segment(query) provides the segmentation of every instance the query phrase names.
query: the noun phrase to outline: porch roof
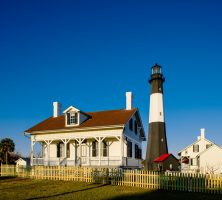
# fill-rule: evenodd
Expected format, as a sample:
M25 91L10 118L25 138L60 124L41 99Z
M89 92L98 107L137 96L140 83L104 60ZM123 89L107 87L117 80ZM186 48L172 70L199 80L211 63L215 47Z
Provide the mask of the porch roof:
M123 110L125 109L117 110L112 110L95 112L91 112L85 113L91 117L85 121L78 126L67 127L65 124L65 116L63 115L56 117L51 117L41 122L25 131L25 132L30 133L37 131L60 130L58 129L69 129L93 127L105 126L118 125L122 125L126 124L131 117L137 110L135 107L135 109L129 110Z

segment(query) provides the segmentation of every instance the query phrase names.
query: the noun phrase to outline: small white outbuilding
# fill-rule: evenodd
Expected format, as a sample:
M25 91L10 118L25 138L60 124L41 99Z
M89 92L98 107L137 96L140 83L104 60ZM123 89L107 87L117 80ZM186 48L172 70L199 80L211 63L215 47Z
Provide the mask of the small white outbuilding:
M197 139L195 142L181 150L178 154L180 157L181 168L181 172L192 172L197 173L197 172L201 173L210 174L222 174L222 149L221 147L205 138L205 129L201 129L201 135L197 137Z
M25 168L30 166L30 158L21 158L23 157L19 158L19 159L15 161L16 165L16 167L24 167Z

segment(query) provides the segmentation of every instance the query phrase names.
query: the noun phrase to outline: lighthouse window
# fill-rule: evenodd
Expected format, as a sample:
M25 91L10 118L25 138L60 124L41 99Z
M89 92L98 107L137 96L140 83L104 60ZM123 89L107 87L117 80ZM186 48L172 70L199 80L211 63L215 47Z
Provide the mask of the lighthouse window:
M132 132L133 130L133 121L134 120L130 119L129 124L129 128Z

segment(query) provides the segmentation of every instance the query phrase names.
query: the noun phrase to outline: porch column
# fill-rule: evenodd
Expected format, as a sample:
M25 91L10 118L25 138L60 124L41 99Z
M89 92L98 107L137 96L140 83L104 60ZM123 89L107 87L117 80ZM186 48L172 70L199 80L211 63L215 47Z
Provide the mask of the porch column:
M84 138L80 138L75 140L79 143L80 153L79 151L80 163L80 167L82 164L82 142L86 139Z
M79 144L80 146L80 166L82 166L82 142L81 140Z
M31 139L31 145L30 158L30 162L31 166L33 166L33 162L34 148L35 142L32 136Z
M50 164L50 148L48 142L47 145L47 155L48 159L47 157L48 163L48 167Z
M44 146L43 142L39 142L41 143L41 158L44 158Z
M99 166L101 166L101 139L100 136L98 141L100 142L98 142L99 150Z
M123 137L124 136L121 136L119 142L120 140L121 146L121 165L123 166L124 165L123 161L124 153L124 147L123 142L124 144Z
M124 137L122 135L120 136L116 136L116 138L119 142L120 144L120 154L122 155L119 156L120 160L120 165L123 166L124 165L123 160L124 155L123 152L124 145L123 144L124 140L123 142Z
M110 143L111 142L107 141L107 157L108 161L107 159L108 163L108 167L109 165L109 149Z
M91 166L91 154L90 150L91 150L92 143L93 142L89 141L89 145L88 146L89 150L88 155L88 165Z
M67 143L71 140L69 139L61 139L64 144L64 155L65 153L64 158L67 166Z
M53 140L45 140L45 142L47 146L48 160L48 166L50 166L50 145Z

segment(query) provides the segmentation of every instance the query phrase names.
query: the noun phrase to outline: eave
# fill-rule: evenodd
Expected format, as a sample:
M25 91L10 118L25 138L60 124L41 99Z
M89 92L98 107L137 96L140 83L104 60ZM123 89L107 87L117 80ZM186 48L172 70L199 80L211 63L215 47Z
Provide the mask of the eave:
M66 132L66 133L71 132L82 132L91 131L104 130L123 129L125 125L108 125L110 126L105 126L89 127L75 128L61 129L51 130L35 131L28 133L30 132L24 132L25 135L29 135L44 134L48 134Z

